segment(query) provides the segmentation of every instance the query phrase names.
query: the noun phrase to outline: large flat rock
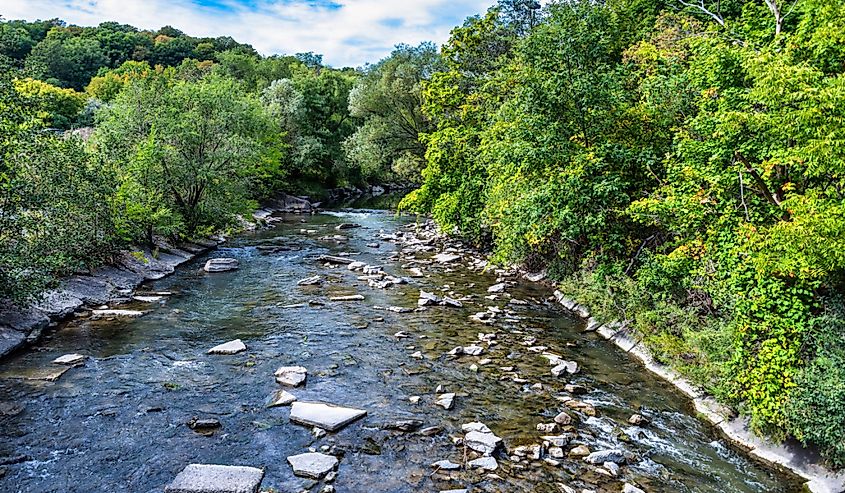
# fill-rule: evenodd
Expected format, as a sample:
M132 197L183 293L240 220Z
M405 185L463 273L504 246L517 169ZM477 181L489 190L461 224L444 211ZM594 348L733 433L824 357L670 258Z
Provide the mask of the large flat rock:
M257 493L264 476L264 470L252 467L216 465L191 464L181 471L173 481L165 489L165 493Z
M315 426L330 431L335 431L366 415L367 411L358 409L348 408L323 403L303 402L294 402L292 406L290 418L292 422L311 426Z
M204 267L204 271L211 273L227 272L238 269L239 265L239 260L232 258L214 258L207 261Z

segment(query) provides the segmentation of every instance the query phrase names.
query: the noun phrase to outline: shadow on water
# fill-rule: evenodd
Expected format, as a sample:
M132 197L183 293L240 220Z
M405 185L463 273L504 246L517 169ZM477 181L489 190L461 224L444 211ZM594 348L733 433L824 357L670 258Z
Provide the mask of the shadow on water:
M314 261L320 253L361 252L357 258L397 275L408 275L400 262L387 257L397 246L376 237L400 227L410 219L382 213L341 212L306 216L289 216L276 228L242 236L210 256L234 256L242 262L239 271L210 275L200 271L206 258L198 258L171 277L150 284L143 289L174 292L162 304L129 306L152 310L136 320L93 321L82 317L64 324L34 349L0 366L0 458L6 458L0 492L158 492L188 463L236 464L266 467L265 485L283 492L320 491L322 485L293 476L285 457L327 445L341 458L335 487L342 492L427 492L472 486L472 491L556 492L556 482L603 492L621 492L622 481L635 482L648 492L797 492L798 485L729 450L709 428L693 417L688 401L666 384L645 373L623 353L603 340L581 333L582 324L548 302L547 289L527 284L508 291L526 305L507 304L508 297L485 298L496 276L462 269L427 268L425 277L387 289L372 289L345 268L329 268ZM617 478L603 476L580 460L562 458L559 465L510 461L500 454L499 479L477 472L433 473L430 464L440 459L463 460L463 451L450 441L463 423L481 420L503 438L507 449L539 442L536 424L549 422L563 408L558 399L566 383L579 383L590 390L582 399L599 409L598 417L578 416L576 444L584 443L594 450L618 446L636 455ZM301 400L317 400L366 409L369 416L335 433L316 439L310 429L288 422L289 408L266 408L266 402L279 387L272 378L275 368L300 364L310 371L306 387L290 390ZM376 306L415 307L420 288L474 296L461 308L434 307L424 311L394 314ZM53 366L52 359L75 351L90 357L52 383L20 378ZM547 361L527 348L540 345L579 364L582 371L569 379L552 377ZM445 430L432 436L383 430L381 424L411 417ZM450 357L448 350L475 342L479 332L498 333L497 341L478 357ZM220 419L223 428L211 436L196 435L185 424L191 417ZM237 338L243 339L249 350L234 356L207 356L207 348ZM468 316L489 306L499 306L508 314L492 327L472 322ZM448 411L434 405L435 388L457 393L455 408ZM332 303L329 296L360 293L367 297L364 302ZM322 286L298 287L297 280L314 275L325 277ZM626 420L635 412L651 419L649 427L630 426ZM262 256L257 245L278 245L287 248ZM337 231L340 222L357 222L362 228ZM343 243L326 238L339 233L349 238ZM411 336L400 340L394 335L401 330ZM421 396L419 404L411 404L409 396ZM424 359L410 357L419 350Z

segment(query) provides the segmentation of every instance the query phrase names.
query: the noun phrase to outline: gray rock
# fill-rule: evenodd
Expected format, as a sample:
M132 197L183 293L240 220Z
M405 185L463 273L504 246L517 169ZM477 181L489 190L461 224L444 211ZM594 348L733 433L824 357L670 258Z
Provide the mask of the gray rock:
M634 414L628 419L628 423L635 426L644 426L648 425L650 421L645 417L639 414Z
M225 343L214 347L208 350L207 354L226 355L233 355L247 350L247 348L243 342L239 339Z
M147 311L111 309L98 309L92 311L92 319L115 318L138 318L148 313Z
M459 308L463 307L463 305L461 301L448 297L444 297L441 303L442 305L447 306Z
M441 303L442 299L438 296L433 293L428 292L421 290L420 291L418 302L418 306L425 306L437 304Z
M275 380L280 384L292 387L296 387L305 382L307 375L307 369L300 366L290 366L288 367L280 367L275 373Z
M506 285L507 284L501 283L500 283L490 286L487 290L488 293L501 293L505 291Z
M287 457L287 460L293 469L294 475L316 479L320 479L331 471L334 470L338 463L338 459L333 456L320 453L306 453Z
M341 407L323 403L301 402L294 402L291 409L290 421L297 423L312 426L316 426L331 431L335 431L366 415L368 411L358 409Z
M297 286L308 286L319 285L322 281L322 276L316 275L311 277L305 278L297 282Z
M448 460L440 460L430 465L435 469L449 471L458 470L462 467L460 464L454 463Z
M205 272L214 273L225 272L235 270L239 268L239 260L232 258L214 258L207 261L204 267Z
M169 485L165 487L165 493L257 493L264 476L264 470L251 467L215 465L192 464L185 467Z
M485 350L481 347L476 345L471 345L461 348L463 349L463 353L470 356L477 356L481 354Z
M444 253L441 253L434 256L433 260L438 263L450 263L458 260L462 257L460 255Z
M348 265L354 262L354 260L350 258L326 255L320 255L317 260L321 262L333 264L344 265Z
M622 490L622 493L645 493L645 491L628 483L625 483Z
M495 458L489 456L485 456L468 462L468 466L471 468L479 468L488 471L493 471L498 468L498 464Z
M584 461L591 464L598 465L602 464L606 462L611 462L619 464L623 464L625 461L625 455L623 451L618 449L611 449L607 450L604 450L593 452L584 458Z
M551 369L552 376L558 377L565 373L572 375L578 372L579 370L577 363L573 361L562 361L561 363Z
M336 227L337 230L345 230L359 228L362 226L360 224L352 223L342 223L337 226Z

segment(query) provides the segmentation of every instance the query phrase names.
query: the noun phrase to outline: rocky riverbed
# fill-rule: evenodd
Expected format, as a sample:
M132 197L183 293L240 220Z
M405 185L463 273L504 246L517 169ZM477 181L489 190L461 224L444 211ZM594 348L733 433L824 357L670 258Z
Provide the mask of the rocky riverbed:
M484 258L437 236L427 227L378 211L349 211L306 216L282 216L277 227L244 235L211 254L192 261L174 275L142 286L133 300L65 322L32 350L0 366L0 492L199 491L210 480L221 491L249 491L312 492L524 491L537 492L794 492L801 483L767 469L734 452L693 415L688 399L667 384L646 373L622 351L595 334L584 334L582 321L560 307L549 289L488 265ZM234 269L206 273L208 259L236 259L211 263ZM219 468L193 465L239 466Z

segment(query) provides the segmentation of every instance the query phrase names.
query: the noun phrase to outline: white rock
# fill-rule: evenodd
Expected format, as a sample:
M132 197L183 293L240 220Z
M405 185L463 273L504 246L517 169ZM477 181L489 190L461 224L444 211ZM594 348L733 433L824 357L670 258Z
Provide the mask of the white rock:
M307 375L307 369L300 366L290 366L288 367L280 367L275 373L276 381L280 384L293 387L296 387L305 382Z
M622 493L645 493L645 491L632 485L628 483L625 483L622 490Z
M330 301L336 302L353 301L362 301L366 298L362 295L347 295L345 296L339 296L329 297Z
M169 485L164 488L165 493L257 493L264 476L264 470L259 468L235 466L192 464L184 468Z
M476 356L481 355L484 350L482 347L474 345L470 345L470 346L463 347L463 353L470 356Z
M454 470L459 470L461 467L461 465L452 462L448 460L441 460L431 464L431 467L441 470L451 471Z
M552 376L558 377L564 373L570 374L571 375L577 373L579 369L577 363L573 361L562 361L561 363L551 369Z
M216 258L214 259L210 259L205 263L204 269L206 272L213 273L230 271L238 269L239 265L239 260L232 258Z
M225 343L214 347L208 350L206 354L229 355L233 355L247 350L247 348L243 342L239 339Z
M145 303L153 303L158 302L164 299L164 296L150 296L136 295L131 297L133 300Z
M311 452L288 457L287 460L292 467L295 475L316 479L320 479L335 468L338 463L338 459L333 456L320 453Z
M358 409L342 407L323 403L301 402L294 402L291 409L290 420L296 423L319 427L331 431L335 431L366 415L367 411Z
M501 439L492 433L488 433L476 431L469 431L464 438L464 442L469 448L485 455L491 455L493 452L501 442Z
M489 456L485 456L468 462L468 466L471 468L479 468L484 470L491 471L498 469L498 464L495 458Z
M147 311L127 310L96 309L92 311L92 319L109 318L138 318L148 313Z
M455 393L446 393L444 394L438 395L436 401L435 399L435 404L440 406L447 410L451 409L453 406L455 397Z
M52 361L53 364L66 365L74 365L80 363L85 360L86 356L79 354L73 353L75 354L68 354L61 356L57 358Z
M272 407L285 406L290 404L296 401L297 399L294 395L284 390L280 390L275 393L273 398L271 402L268 407Z

